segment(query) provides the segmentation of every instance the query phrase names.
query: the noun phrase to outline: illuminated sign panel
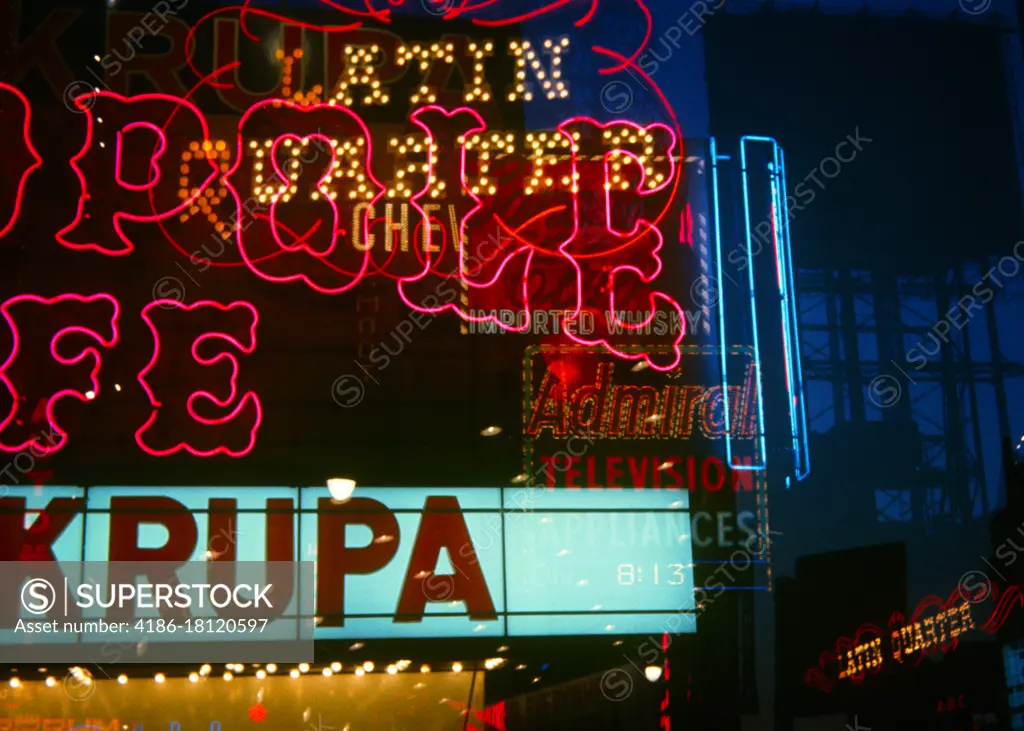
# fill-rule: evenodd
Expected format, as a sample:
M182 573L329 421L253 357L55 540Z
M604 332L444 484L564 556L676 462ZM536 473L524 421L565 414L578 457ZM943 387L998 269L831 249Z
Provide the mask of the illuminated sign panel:
M683 346L680 365L664 373L611 358L597 349L560 345L529 347L524 362L524 471L540 489L602 495L656 493L687 494L691 518L690 534L696 548L712 552L741 545L768 527L768 512L762 474L750 468L759 463L760 397L752 349L737 347L725 350L730 374L742 374L742 381L728 384L730 419L735 447L730 463L724 451L725 421L718 348Z
M344 504L332 502L326 488L239 488L52 487L47 495L36 495L33 488L16 488L0 501L1 561L53 561L316 561L316 638L427 637L634 634L662 631L668 625L688 633L696 630L693 569L687 494L664 492L592 496L530 488L361 488Z
M345 15L326 4L310 3L309 11L182 7L177 15L98 11L108 36L126 43L96 60L107 73L100 83L71 83L50 75L39 84L17 73L0 85L0 131L12 173L0 181L0 244L11 256L0 324L0 452L43 454L46 480L60 484L317 483L327 472L337 444L402 444L403 453L425 465L417 476L399 474L371 448L354 447L350 467L366 484L442 483L452 449L422 446L438 412L470 408L475 374L514 389L523 346L552 338L655 369L672 367L683 342L711 336L708 302L693 302L691 282L709 263L703 124L683 125L655 83L630 108L609 112L596 93L634 64L570 28L549 26L551 33L511 20L480 27L468 9L433 19ZM63 47L77 45L79 10L56 10L30 33ZM58 76L101 81L71 58ZM519 400L506 399L507 411L486 416L509 430ZM479 470L469 484L502 484L512 475ZM169 43L132 43L139 29L155 27ZM170 480L149 471L159 461L175 471ZM409 417L383 419L397 402ZM351 401L342 387L361 378ZM509 334L480 343L477 332ZM289 472L293 458L309 473Z

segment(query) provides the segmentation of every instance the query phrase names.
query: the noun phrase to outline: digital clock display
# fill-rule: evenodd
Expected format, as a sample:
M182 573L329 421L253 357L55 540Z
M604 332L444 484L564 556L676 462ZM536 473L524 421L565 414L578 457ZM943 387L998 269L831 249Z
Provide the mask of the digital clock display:
M646 575L649 582L653 579L653 584L657 585L660 581L673 586L680 586L685 584L687 580L686 570L692 567L679 563L674 563L663 566L655 564L648 568ZM645 567L631 564L619 564L617 571L617 578L620 585L628 586L644 583Z

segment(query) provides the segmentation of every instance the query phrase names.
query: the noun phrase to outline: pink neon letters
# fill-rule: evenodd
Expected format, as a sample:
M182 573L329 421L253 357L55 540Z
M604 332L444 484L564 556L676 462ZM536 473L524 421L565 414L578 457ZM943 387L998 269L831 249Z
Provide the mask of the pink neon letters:
M250 270L263 279L275 282L301 281L320 293L334 294L346 291L359 282L368 268L369 250L359 251L353 246L336 246L340 226L348 227L354 215L359 215L359 203L369 203L361 215L363 232L368 230L372 205L384 195L385 187L374 178L371 167L371 135L362 120L348 108L323 104L306 107L288 101L274 100L253 105L239 120L238 147L233 167L224 177L225 186L235 199L239 249ZM270 126L286 126L292 132L276 137L268 148L258 130ZM258 190L245 200L239 193L251 174L250 164L256 167ZM288 205L292 196L302 196L304 205ZM246 152L254 153L255 160L245 161ZM347 176L353 164L357 174ZM256 198L258 206L245 206ZM324 129L330 130L330 137L320 133Z
M0 423L0 451L17 452L31 448L36 455L44 455L62 448L68 435L58 424L54 412L57 402L69 395L85 403L100 393L99 373L101 366L100 351L90 345L68 355L61 355L59 351L66 336L77 334L85 335L104 348L111 348L117 343L119 306L116 300L108 294L91 295L64 294L50 299L33 295L20 295L7 300L0 308L12 335L12 350L0 368L0 380L7 389L13 401L11 411ZM10 377L12 371L38 371L46 359L23 344L15 313L31 312L34 328L38 333L41 308L53 308L68 302L76 303L73 310L65 306L61 319L73 316L80 320L108 318L109 326L104 333L79 325L59 327L49 340L49 352L52 360L64 366L73 366L91 358L92 369L61 369L77 387L69 386L45 393L19 393ZM57 438L52 442L42 445L39 435L10 441L6 434L13 421L14 432L32 422L31 411L39 398L46 398L46 420L49 434ZM87 387L80 383L86 373ZM31 382L37 385L42 380L34 377ZM35 344L41 342L38 337L28 342Z
M655 286L662 269L663 237L657 223L636 213L636 205L656 195L668 205L677 185L677 134L665 124L642 125L622 120L602 124L585 116L565 120L554 132L529 140L523 185L534 195L509 195L493 186L496 158L487 162L487 126L479 113L466 107L449 110L432 104L411 112L410 123L426 132L426 173L406 206L374 176L373 141L364 121L348 107L323 104L305 106L279 98L256 103L240 118L232 166L223 176L210 155L194 161L185 187L170 139L209 141L205 116L189 101L157 93L128 98L109 92L93 92L74 101L87 117L87 142L70 162L82 185L76 218L56 236L67 247L123 256L134 249L123 222L159 222L191 207L211 185L225 190L234 202L234 225L222 237L235 236L244 264L264 281L301 283L325 295L348 291L366 276L379 272L396 279L399 297L412 309L430 314L450 309L465 321L490 322L508 331L528 331L532 313L539 309L561 312L562 327L576 343L602 346L620 358L643 359L660 371L676 367L686 326L672 334L671 355L657 363L641 346L651 345L648 326L659 312L685 325L682 306ZM411 229L414 255L394 256L393 231L401 231L403 252ZM461 296L440 301L441 282L457 280ZM531 283L551 279L553 275L566 286L543 293ZM583 311L596 315L595 329L575 327ZM622 320L622 311L647 313L642 323ZM510 323L492 313L510 309L519 315ZM24 141L34 156L28 137L28 106L24 104ZM19 182L12 222L31 164ZM419 179L419 165L409 164L407 182ZM118 190L118 196L91 196L90 190ZM506 178L516 164L502 161ZM267 129L289 130L267 139ZM450 221L451 236L445 231L443 209ZM492 306L495 292L502 298L501 307ZM416 221L405 221L410 208Z
M0 176L0 239L14 226L20 211L24 189L30 174L43 163L32 143L30 126L31 110L28 101L20 91L6 83L0 83L0 138L11 145L5 149L4 156L5 175Z
M260 400L254 392L248 391L236 400L239 365L237 359L223 348L225 344L249 355L255 350L258 313L251 304L239 301L226 305L208 301L185 305L175 300L163 299L149 303L142 311L142 317L152 332L155 344L152 358L139 375L138 380L153 407L152 415L136 433L136 441L143 450L154 456L163 456L184 450L195 456L210 456L221 453L235 457L245 456L253 449L262 414ZM184 402L172 403L159 401L153 387L183 380L189 382L210 372L202 367L213 365L225 359L232 367L226 395L222 400L207 390L196 390ZM190 351L194 366L186 365L187 360L173 361L174 351L168 356L160 335L161 323L173 317L177 329L184 317L196 326L194 331L203 333L192 339ZM241 437L236 449L219 443L226 426ZM212 417L201 416L198 407L209 411L211 406L228 412ZM190 427L187 435L175 433L184 423ZM211 321L225 330L211 331L206 329ZM220 350L210 358L200 355L200 349L206 352ZM240 342L227 331L245 333ZM217 446L194 446L201 441L211 442ZM169 446L153 446L157 440ZM170 347L181 347L181 342Z
M150 455L163 456L184 450L196 456L228 455L239 458L252 450L262 418L260 400L251 390L236 400L239 365L235 357L225 350L225 345L250 355L255 348L258 316L252 304L238 301L227 305L204 301L189 305L166 299L148 303L141 315L154 337L153 356L137 377L154 411L136 433L136 442ZM49 298L23 294L5 301L0 308L11 334L12 348L0 368L0 380L13 401L10 412L0 422L0 451L19 452L30 449L37 458L63 448L69 435L57 422L55 408L68 395L86 403L101 397L101 357L99 348L88 345L68 351L72 336L85 336L107 350L118 344L120 306L110 294L64 294ZM226 360L232 367L223 399L208 390L197 390L180 401L159 402L156 392L166 393L168 384L209 379L209 367ZM162 342L159 329L171 320L177 333L184 325L192 325L191 360L172 361L187 344ZM46 385L48 378L66 378L70 384L56 391ZM63 322L71 320L80 324L62 326L46 324L48 315ZM41 356L37 348L48 343L51 361ZM15 381L31 383L31 390L18 390ZM187 437L174 433L184 425L190 430ZM43 333L43 337L24 338L23 332ZM227 410L219 415L204 416L212 410ZM211 320L221 331L207 329ZM157 442L169 442L169 446L153 446ZM98 323L106 324L102 329L92 329ZM18 327L31 321L32 327ZM237 339L228 332L239 332Z
M125 255L135 248L122 226L123 221L157 222L190 207L219 172L217 165L207 158L210 171L205 179L199 178L186 198L178 198L178 169L180 160L167 150L167 136L204 141L209 139L208 127L204 116L191 102L162 94L150 94L127 98L111 92L97 91L79 97L74 102L86 115L87 127L86 141L81 151L71 159L71 164L81 184L81 193L75 220L56 235L60 243L72 249L93 249L109 255ZM124 171L124 149L127 145L147 160L144 173ZM119 188L128 193L115 198L126 203L117 203L114 196L92 195L90 191L104 191ZM127 180L142 177L143 183Z

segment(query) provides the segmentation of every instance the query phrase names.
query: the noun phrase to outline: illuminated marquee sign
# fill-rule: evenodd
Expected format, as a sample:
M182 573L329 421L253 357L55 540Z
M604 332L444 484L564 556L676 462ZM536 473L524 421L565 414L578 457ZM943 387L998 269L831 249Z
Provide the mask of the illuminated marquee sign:
M355 106L374 108L392 101L374 59L383 49L352 43L338 88L254 101L229 134L217 139L204 112L189 99L159 92L132 97L101 90L76 97L74 122L84 126L84 145L67 161L79 185L76 209L54 234L61 246L89 255L146 256L154 234L181 251L188 240L192 264L208 266L231 245L251 272L266 282L300 284L320 294L338 295L377 274L394 280L399 297L415 312L431 315L452 311L464 322L508 332L533 332L536 311L572 341L664 372L678 366L687 318L676 298L658 289L665 243L659 225L678 191L683 153L678 126L569 116L549 131L515 132L493 129L476 108L439 106L435 87L423 84L413 96L406 125L375 141ZM83 402L97 397L110 356L145 343L121 342L126 318L140 318L152 336L152 361L134 375L154 409L136 428L135 442L147 455L242 456L252 452L263 416L260 397L246 382L246 358L256 351L259 314L253 303L206 300L178 303L163 295L140 311L124 310L116 294L96 290L17 295L0 304L13 343L0 372L13 404L0 422L0 451L17 452L30 446L42 455L64 448L68 438L54 406L67 396ZM29 179L40 166L64 164L36 152L30 103L16 87L0 83L0 133L12 173L0 182L0 238L16 229ZM539 42L508 41L516 79L502 100L567 99L570 92L558 69L571 48L567 36ZM465 52L475 71L465 90L465 103L490 104L498 93L483 78L483 59L500 52L489 40L460 47L444 42L397 45L395 62L429 71ZM192 387L182 395L160 391L153 376L165 376L183 348L188 372L177 379ZM47 350L22 337L25 324L41 318L54 326ZM190 339L168 340L182 322L217 321ZM31 433L29 413L44 403L46 441ZM287 75L302 55L296 50L279 54ZM80 363L91 364L88 384L69 378ZM49 379L30 366L44 359ZM81 337L94 341L68 354Z
M944 653L957 647L961 636L976 628L987 634L995 634L1006 620L1014 606L1024 606L1024 595L1017 586L1011 586L1001 593L995 585L986 581L972 587L958 586L946 600L934 595L921 600L908 623L900 612L894 613L889 622L889 634L871 622L862 625L852 639L844 636L837 640L835 653L827 651L821 654L818 667L807 670L803 682L830 693L838 680L848 679L859 685L867 675L883 672L890 658L900 665L918 665L924 658L938 650ZM982 625L977 625L973 616L976 606L984 601L991 603L991 615ZM938 607L938 612L925 616L925 611Z
M81 185L76 217L56 234L63 246L114 256L131 255L137 245L124 226L127 222L158 223L175 217L192 238L234 239L250 271L269 282L300 282L325 295L348 291L368 274L382 273L396 280L399 295L413 310L435 314L450 309L466 321L488 321L505 330L524 329L493 315L476 316L464 302L424 303L444 278L456 277L468 293L500 283L503 292L517 293L517 308L530 315L530 274L537 271L578 283L558 302L543 303L560 314L564 328L576 342L603 346L625 359L644 359L655 368L673 368L679 357L656 363L646 354L621 351L611 341L612 329L635 330L645 323L617 321L624 302L622 283L652 285L661 270L662 237L656 221L625 214L636 201L661 194L666 208L678 184L679 137L665 123L642 125L625 119L603 123L583 116L566 119L549 133L527 133L523 139L489 129L480 113L467 107L448 109L429 103L408 115L416 135L390 138L391 181L382 183L370 130L358 114L335 99L315 104L275 98L255 103L240 117L233 143L212 142L206 117L192 102L160 93L128 97L97 90L74 100L87 125L84 147L69 161ZM5 143L32 160L28 102L15 88L0 84L0 97L13 108L2 129ZM684 321L682 309L670 296L643 286L639 305L651 320L660 312ZM584 310L605 313L587 336L571 325ZM37 165L25 164L7 216L13 221L21 203L24 181ZM584 274L596 266L604 273L604 286L597 290L580 285ZM409 251L409 239L419 244L416 260L395 257L394 231L400 230L399 250ZM374 260L374 226L383 223L381 260ZM512 199L495 185L500 178L527 195ZM479 226L492 226L500 236L482 239ZM230 207L232 215L217 217L213 205ZM395 220L395 203L407 206ZM672 342L677 347L684 333L679 331Z
M729 547L733 530L743 533L768 525L761 475L756 470L760 412L758 386L751 348L730 348L726 354L736 367L730 371L745 374L743 382L728 386L728 403L734 448L732 463L724 457L725 417L721 380L717 373L720 350L695 346L683 347L680 365L667 373L640 368L606 357L598 349L545 345L529 348L524 360L525 371L523 416L525 474L538 486L548 490L564 489L603 493L650 490L672 492L703 493L699 508L692 506L694 541L700 546ZM711 505L702 499L718 493L733 493L737 499L747 498L751 509L736 512L730 497ZM717 541L707 533L703 520L718 525ZM716 513L704 511L703 506L720 510Z
M46 497L29 488L16 488L0 502L0 561L20 561L27 578L34 561L216 561L316 561L316 639L348 638L638 634L695 631L693 566L686 495L659 493L604 495L588 500L576 494L509 488L359 488L355 497L340 505L331 500L326 488L238 488L48 487Z

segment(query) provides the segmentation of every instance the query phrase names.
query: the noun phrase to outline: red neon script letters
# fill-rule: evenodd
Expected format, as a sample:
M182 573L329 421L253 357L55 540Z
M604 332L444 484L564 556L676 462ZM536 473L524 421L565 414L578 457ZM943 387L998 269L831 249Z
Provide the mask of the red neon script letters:
M438 308L422 304L443 278L458 278L467 295L495 289L510 294L510 306L524 315L509 323L461 301L442 306L467 321L492 322L503 330L528 331L533 308L563 311L564 329L576 343L603 346L622 359L643 359L660 371L677 366L683 330L675 334L666 363L649 353L620 347L624 338L640 336L659 311L686 323L679 303L656 288L663 239L656 222L621 214L654 195L667 202L677 185L678 136L664 124L641 125L626 121L603 123L584 117L568 119L550 133L527 134L524 141L488 129L480 114L466 107L450 110L432 104L412 111L409 122L423 131L382 154L395 157L394 178L384 183L375 176L373 143L365 122L350 108L330 103L305 106L279 98L256 103L241 118L230 164L217 164L215 155L197 153L184 167L187 145L209 144L209 127L201 111L189 101L159 93L130 98L99 90L74 100L88 124L84 146L70 161L81 186L75 219L56 234L61 245L117 256L129 254L136 248L123 222L159 223L180 214L183 220L201 210L213 223L217 198L234 208L230 230L218 219L213 237L235 237L246 266L259 277L272 282L299 281L326 295L347 291L367 275L382 273L396 279L400 297L415 311L434 313ZM0 222L17 214L25 178L39 164L29 139L27 102L13 88L0 86L0 94L15 99L14 112L0 118L0 132L21 136L26 159L16 194L0 190ZM538 302L530 282L541 272L576 283L557 295L558 301ZM601 314L591 337L583 338L573 324L584 310ZM627 324L616 317L621 310L646 311L647 321ZM495 251L483 252L497 231L501 242ZM498 177L512 183L515 191L497 189ZM597 274L598 287L583 286Z

